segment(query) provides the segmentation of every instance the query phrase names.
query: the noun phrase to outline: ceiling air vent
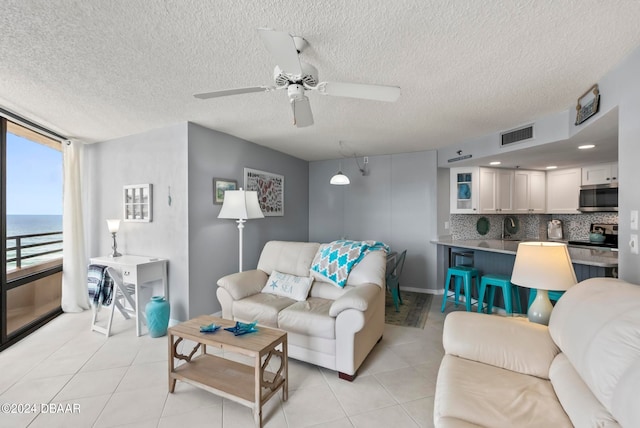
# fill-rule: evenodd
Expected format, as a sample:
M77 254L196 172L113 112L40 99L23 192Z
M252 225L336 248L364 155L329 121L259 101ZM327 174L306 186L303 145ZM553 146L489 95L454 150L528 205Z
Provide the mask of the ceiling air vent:
M533 138L533 125L528 126L524 127L518 129L505 132L501 134L501 146L505 146L511 144L516 143Z

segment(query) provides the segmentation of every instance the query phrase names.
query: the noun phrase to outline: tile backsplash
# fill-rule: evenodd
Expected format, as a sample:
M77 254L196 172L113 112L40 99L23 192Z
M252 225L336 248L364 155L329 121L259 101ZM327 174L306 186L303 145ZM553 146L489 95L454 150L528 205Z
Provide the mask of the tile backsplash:
M450 229L452 240L501 239L503 220L507 216L517 219L517 232L512 234L511 238L522 239L534 239L547 240L547 222L552 219L562 220L563 226L563 240L588 240L590 225L594 223L605 223L618 224L618 214L602 212L600 213L568 214L558 215L543 214L537 215L531 214L519 215L513 214L505 215L489 214L485 215L465 214L450 214ZM477 232L478 220L483 217L489 220L489 230L484 236Z

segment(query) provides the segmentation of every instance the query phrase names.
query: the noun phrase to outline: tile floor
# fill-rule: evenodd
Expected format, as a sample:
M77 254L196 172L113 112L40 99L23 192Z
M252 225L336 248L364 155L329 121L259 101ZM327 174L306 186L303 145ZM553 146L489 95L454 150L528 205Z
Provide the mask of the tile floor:
M241 428L254 426L250 409L178 381L174 394L167 393L167 338L135 337L135 320L126 320L116 311L110 339L90 330L90 311L78 314L64 314L22 341L0 353L0 403L36 404L36 413L9 414L0 412L0 427L50 427L171 427L175 426ZM431 427L436 376L443 352L441 338L444 316L439 309L440 298L435 296L425 329L386 325L383 340L378 343L361 368L355 381L351 383L339 379L336 372L294 360L289 363L289 400L283 403L279 393L270 400L263 411L265 427L324 427L328 428L357 427ZM68 406L69 413L42 412L41 403Z

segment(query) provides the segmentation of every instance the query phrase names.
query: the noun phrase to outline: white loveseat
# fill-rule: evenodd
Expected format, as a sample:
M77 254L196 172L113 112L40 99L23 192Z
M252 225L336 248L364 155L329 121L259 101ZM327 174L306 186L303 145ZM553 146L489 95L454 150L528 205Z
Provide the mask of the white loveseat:
M554 307L548 327L528 322L527 318L510 318L473 313L455 312L448 315L445 321L443 337L445 352L438 375L434 407L434 420L436 427L626 427L640 427L640 286L609 278L591 278L569 289Z
M262 325L282 329L288 332L288 355L293 358L338 371L341 378L353 381L357 370L374 346L382 337L384 327L386 251L370 251L350 272L346 285L343 289L318 279L313 282L307 299L303 301L261 292L273 271L308 278L313 259L320 247L320 243L269 241L263 249L256 269L228 275L218 281L217 296L222 307L222 318L245 322L257 321Z

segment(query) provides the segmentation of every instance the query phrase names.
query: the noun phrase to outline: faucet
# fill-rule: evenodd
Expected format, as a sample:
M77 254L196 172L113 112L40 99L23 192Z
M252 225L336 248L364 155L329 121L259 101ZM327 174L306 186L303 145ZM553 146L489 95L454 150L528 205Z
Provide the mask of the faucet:
M512 229L515 228L515 223L512 217L508 216L506 216L502 219L501 238L503 240L510 237L510 234L506 233L505 232L505 221L508 219L511 225Z

